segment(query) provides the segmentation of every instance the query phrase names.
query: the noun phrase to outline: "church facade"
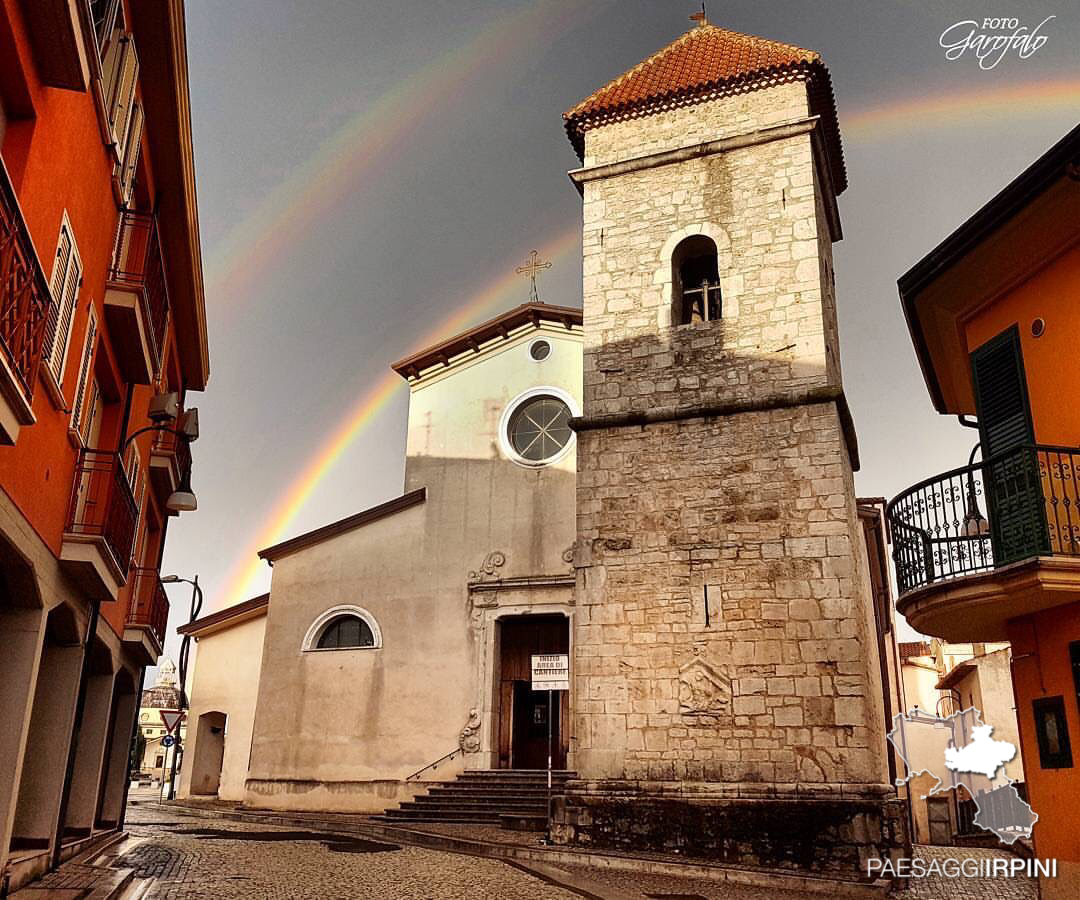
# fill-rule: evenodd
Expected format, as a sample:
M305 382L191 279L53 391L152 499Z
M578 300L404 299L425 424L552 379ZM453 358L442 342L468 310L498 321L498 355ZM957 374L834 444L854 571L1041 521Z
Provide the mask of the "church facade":
M554 765L573 773L556 805L553 832L558 841L602 847L664 849L744 863L854 875L866 859L894 852L905 837L886 752L881 612L875 610L853 479L859 456L841 375L831 247L842 236L836 198L847 184L828 72L816 53L702 24L569 111L565 125L584 165L570 174L583 196L584 310L532 302L394 365L411 386L404 493L397 499L261 552L273 566L243 801L258 807L378 812L466 769L538 769L546 765L548 725L554 734ZM530 654L569 653L572 685L554 704L528 688ZM200 703L197 661L192 704Z

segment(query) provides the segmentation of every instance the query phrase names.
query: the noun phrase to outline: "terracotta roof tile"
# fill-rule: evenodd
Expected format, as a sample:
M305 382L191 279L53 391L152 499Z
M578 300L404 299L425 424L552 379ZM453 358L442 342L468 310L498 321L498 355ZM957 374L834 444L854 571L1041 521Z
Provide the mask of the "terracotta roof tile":
M584 134L587 129L610 122L646 114L656 109L697 102L721 95L764 87L779 80L806 79L809 89L811 111L821 116L837 193L847 187L830 77L819 54L814 51L705 24L693 29L595 92L563 115L568 134L579 156L584 156Z

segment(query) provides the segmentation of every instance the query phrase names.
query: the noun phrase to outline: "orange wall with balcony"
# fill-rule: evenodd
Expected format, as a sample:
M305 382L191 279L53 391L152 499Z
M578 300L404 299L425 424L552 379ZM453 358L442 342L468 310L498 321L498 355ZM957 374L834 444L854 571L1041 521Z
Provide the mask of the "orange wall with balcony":
M981 310L963 325L968 353L1013 325L1018 324L1037 443L1075 447L1080 446L1080 245L1076 245ZM1034 336L1031 325L1040 318L1046 325L1040 337Z
M72 505L82 442L69 430L91 307L96 319L96 351L92 368L102 393L101 426L95 448L116 452L127 435L148 424L147 407L157 390L176 390L182 401L188 385L201 389L205 381L205 331L193 188L184 184L189 170L167 171L163 193L155 185L153 149L183 139L186 106L176 107L176 82L158 77L153 86L158 96L146 101L140 79L135 96L146 110L132 206L149 213L160 200L169 206L175 223L161 249L170 281L197 288L183 297L185 338L190 343L192 320L202 327L201 365L192 366L193 348L180 346L172 315L162 338L155 343L161 374L152 384L130 384L131 341L110 329L106 295L121 212L114 189L115 151L110 147L93 76L85 90L50 87L39 77L42 43L20 0L0 0L0 156L17 200L22 221L37 254L46 283L51 281L62 221L66 211L82 265L82 280L71 325L59 399L49 387L44 361L33 389L33 424L23 425L13 446L0 446L0 486L54 555L60 556ZM122 10L146 71L177 71L172 39L184 26L167 5L124 2ZM163 497L149 485L154 432L136 438L145 486L132 565L157 570L167 517ZM130 574L116 601L101 604L101 616L120 634L139 593ZM190 143L180 146L179 159L190 159ZM180 84L184 104L187 81Z

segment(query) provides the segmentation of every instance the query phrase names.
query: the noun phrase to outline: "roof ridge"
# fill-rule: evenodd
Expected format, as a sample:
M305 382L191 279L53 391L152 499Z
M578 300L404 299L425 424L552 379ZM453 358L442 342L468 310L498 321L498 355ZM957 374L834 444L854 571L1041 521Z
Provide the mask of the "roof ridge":
M735 31L710 23L690 29L631 68L602 86L563 114L564 119L569 120L586 108L600 96L633 77L641 71L685 43L711 35L719 34L745 45L755 45L766 44L773 48L804 55L807 62L819 61L821 57L817 51L764 37Z
M585 107L602 93L633 76L639 71L675 47L691 38L696 32L704 30L696 27L680 36L655 52L648 57L599 88L572 108L563 113L564 120L570 118L577 112Z

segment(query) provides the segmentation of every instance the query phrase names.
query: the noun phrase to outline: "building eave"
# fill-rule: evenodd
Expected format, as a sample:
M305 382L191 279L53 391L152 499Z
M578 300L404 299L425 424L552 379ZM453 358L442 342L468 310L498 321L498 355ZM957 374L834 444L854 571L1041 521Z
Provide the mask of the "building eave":
M432 367L449 365L451 359L464 353L478 352L490 341L500 337L507 338L516 328L531 323L549 322L571 329L582 325L582 309L551 305L543 303L525 303L468 330L415 353L392 364L391 368L407 381L415 378Z
M161 189L156 202L166 260L179 357L187 388L203 391L210 377L209 354L191 122L184 0L137 0L131 4L137 40L151 51L140 54L142 94L148 122L148 148Z
M419 488L384 503L259 551L258 556L271 562L341 534L385 518L425 502L426 498L426 488Z
M177 628L177 633L181 635L189 635L197 638L222 629L266 614L270 595L267 593L192 621Z
M917 308L919 299L930 285L1018 215L1036 199L1062 179L1080 180L1080 124L1067 134L898 279L898 289L905 318L920 367L935 409L942 414L949 411Z

